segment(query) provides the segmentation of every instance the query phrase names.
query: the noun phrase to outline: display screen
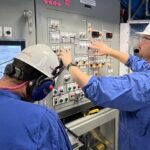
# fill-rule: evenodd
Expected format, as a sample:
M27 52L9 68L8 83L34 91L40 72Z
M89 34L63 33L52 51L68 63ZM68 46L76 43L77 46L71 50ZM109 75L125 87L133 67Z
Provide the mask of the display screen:
M12 62L13 58L23 49L25 48L25 41L0 41L0 79L2 78L4 71L6 65Z

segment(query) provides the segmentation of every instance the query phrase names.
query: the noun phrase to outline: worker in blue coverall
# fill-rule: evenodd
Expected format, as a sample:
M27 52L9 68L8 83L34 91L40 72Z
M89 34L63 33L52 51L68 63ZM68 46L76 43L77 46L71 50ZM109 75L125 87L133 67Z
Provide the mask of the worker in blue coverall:
M86 97L96 104L96 105L118 109L120 111L119 132L119 150L150 150L150 64L150 25L148 25L144 31L140 33L140 40L138 45L140 57L130 55L114 50L106 45L103 41L92 42L90 47L93 51L93 55L109 55L117 59L123 63L131 69L134 73L127 74L122 76L114 77L111 76L107 77L102 76L98 77L94 76L90 76L84 73L76 66L72 63L72 59L71 55L69 51L64 49L58 54L59 59L61 59L68 70L72 77L82 88L85 93Z
M7 65L4 72L4 76L0 80L0 150L72 150L71 145L65 130L63 126L56 113L50 109L43 106L37 104L31 103L37 100L40 100L47 96L53 88L55 78L59 70L55 70L59 64L57 56L53 53L49 47L43 44L39 44L25 48L21 53L17 55L13 62ZM56 72L52 72L53 69Z

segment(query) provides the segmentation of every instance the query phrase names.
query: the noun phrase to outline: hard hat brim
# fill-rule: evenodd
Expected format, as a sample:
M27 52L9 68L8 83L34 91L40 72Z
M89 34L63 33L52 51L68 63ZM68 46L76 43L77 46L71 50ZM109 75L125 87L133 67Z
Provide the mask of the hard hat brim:
M143 35L150 35L150 33L148 32L136 32L136 34Z

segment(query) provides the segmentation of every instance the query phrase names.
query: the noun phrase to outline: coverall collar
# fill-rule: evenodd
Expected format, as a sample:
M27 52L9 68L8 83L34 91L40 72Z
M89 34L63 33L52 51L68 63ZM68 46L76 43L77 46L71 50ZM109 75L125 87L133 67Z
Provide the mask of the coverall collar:
M20 99L21 101L21 96L20 96L13 92L12 91L0 89L0 95L4 95L10 97L14 99Z

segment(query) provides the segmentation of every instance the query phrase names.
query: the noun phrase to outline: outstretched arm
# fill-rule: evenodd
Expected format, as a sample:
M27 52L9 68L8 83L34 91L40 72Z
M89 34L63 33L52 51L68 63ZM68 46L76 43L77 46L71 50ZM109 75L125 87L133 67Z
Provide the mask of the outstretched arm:
M90 47L93 55L109 55L115 58L126 65L127 66L134 72L138 72L143 71L150 70L150 66L148 62L145 60L139 57L118 51L111 48L107 46L104 42L100 41L95 41L94 43L93 41Z
M135 111L149 105L150 101L149 96L150 98L150 94L148 91L150 90L150 86L148 82L147 81L149 80L150 76L150 71L144 71L146 72L141 72L137 73L137 72L119 77L100 77L98 78L94 76L89 80L88 84L84 87L83 86L83 90L87 98L89 99L97 105L105 107L108 107L118 109L122 111Z

